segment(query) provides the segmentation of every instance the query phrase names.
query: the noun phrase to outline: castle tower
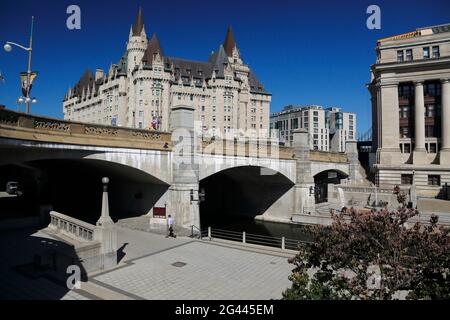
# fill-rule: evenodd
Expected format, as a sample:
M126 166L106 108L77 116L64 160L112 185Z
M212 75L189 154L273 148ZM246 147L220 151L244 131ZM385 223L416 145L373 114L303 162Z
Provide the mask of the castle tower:
M127 45L128 59L128 75L139 65L146 50L147 49L148 41L145 29L143 16L141 7L140 7L134 24L131 28Z
M224 49L227 55L231 60L231 62L235 63L239 63L242 64L242 62L239 50L237 46L232 28L229 25L227 32L226 37L223 44Z

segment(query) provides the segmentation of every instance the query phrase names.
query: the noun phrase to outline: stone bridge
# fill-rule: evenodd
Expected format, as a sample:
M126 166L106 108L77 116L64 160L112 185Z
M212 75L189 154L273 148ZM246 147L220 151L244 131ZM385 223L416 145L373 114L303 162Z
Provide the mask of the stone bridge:
M111 209L113 217L149 215L156 221L162 210L172 215L180 231L187 230L192 226L207 226L199 218L223 214L227 211L271 221L287 222L296 221L299 216L313 212L315 208L314 179L325 172L338 172L340 177L353 181L361 179L355 141L347 144L347 154L335 154L309 151L308 132L301 130L294 132L293 148L279 146L277 141L257 139L214 140L204 141L196 133L193 108L178 105L171 110L171 132L161 132L72 122L24 114L4 109L0 111L0 169L0 184L16 179L21 174L25 184L33 185L33 193L39 202L48 202L62 212L85 212L84 220L89 220L90 210L99 212L98 191L101 187L96 183L102 175L111 177ZM198 201L200 189L205 191L205 202ZM92 203L91 209L82 206L87 203Z

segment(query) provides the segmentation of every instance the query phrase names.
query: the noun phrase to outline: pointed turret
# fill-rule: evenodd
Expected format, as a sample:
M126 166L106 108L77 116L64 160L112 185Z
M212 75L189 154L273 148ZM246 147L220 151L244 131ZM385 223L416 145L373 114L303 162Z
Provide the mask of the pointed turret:
M151 65L153 60L157 53L158 54L162 57L164 56L159 40L156 34L157 33L154 33L149 43L148 44L146 51L142 59L143 63L147 65Z
M233 55L233 50L237 47L232 28L229 25L227 32L227 34L225 40L223 44L224 49L227 55L230 57Z
M209 60L213 67L213 71L214 71L213 75L216 75L213 77L219 77L219 78L223 77L224 73L224 66L228 63L228 59L227 54L222 44L219 48L213 55L210 56Z
M132 28L132 35L135 36L140 36L144 28L144 20L142 14L142 9L143 8L139 7L138 13L134 24Z

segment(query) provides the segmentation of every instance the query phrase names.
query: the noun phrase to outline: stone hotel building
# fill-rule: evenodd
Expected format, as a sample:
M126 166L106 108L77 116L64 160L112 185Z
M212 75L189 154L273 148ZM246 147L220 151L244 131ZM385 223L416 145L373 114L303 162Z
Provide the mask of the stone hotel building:
M450 24L417 29L412 32L379 40L377 44L377 61L371 68L371 82L368 87L371 94L373 118L373 158L377 184L381 186L403 185L407 188L412 185L416 186L418 195L434 197L440 193L444 184L450 182Z
M126 50L116 65L112 65L107 72L97 68L96 73L87 70L76 85L66 93L63 104L64 119L73 121L165 131L170 131L170 116L171 108L180 104L195 108L195 120L201 123L204 134L214 134L219 135L234 129L267 135L269 124L269 115L271 95L258 80L254 72L243 62L241 54L236 44L233 32L229 27L224 43L204 61L195 61L170 57L165 54L156 34L148 39L141 10L140 8L134 24L130 30Z

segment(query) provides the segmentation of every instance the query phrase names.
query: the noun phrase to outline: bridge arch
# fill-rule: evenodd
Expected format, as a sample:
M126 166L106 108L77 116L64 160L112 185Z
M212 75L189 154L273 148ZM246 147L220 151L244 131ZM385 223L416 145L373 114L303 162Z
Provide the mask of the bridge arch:
M4 184L6 180L17 181L26 187L23 198L16 201L28 202L33 206L29 208L36 210L40 204L51 205L55 210L93 224L98 220L101 210L101 197L102 189L101 178L107 175L110 179L109 193L111 217L115 220L147 214L155 204L165 193L170 185L143 170L111 161L87 158L56 158L31 160L13 165L0 166L0 181Z
M264 167L244 165L225 169L210 175L200 180L200 189L205 190L205 201L200 204L200 209L201 223L202 227L214 226L218 227L233 223L237 223L241 220L252 220L257 216L263 215L270 207L294 186L294 182L282 173Z
M316 162L312 162L311 165L311 174L313 177L323 172L330 171L335 171L347 176L349 175L349 164L347 163L334 163Z
M168 184L171 182L171 165L172 155L168 151L150 150L145 150L121 148L112 148L91 146L73 145L54 143L19 140L10 139L1 141L0 146L0 151L2 154L0 161L0 165L29 162L30 161L59 159L74 160L88 159L106 161L138 169Z
M230 169L244 167L258 167L270 173L270 170L277 172L281 174L294 183L296 180L296 164L295 160L289 160L265 158L247 157L238 156L234 157L230 157L219 155L211 155L203 154L200 159L199 174L199 181L203 180L213 175L224 171Z
M328 169L318 173L313 176L315 185L315 199L316 203L328 202L328 185L333 184L338 185L336 184L341 184L342 180L346 179L350 176L345 171L338 169Z

